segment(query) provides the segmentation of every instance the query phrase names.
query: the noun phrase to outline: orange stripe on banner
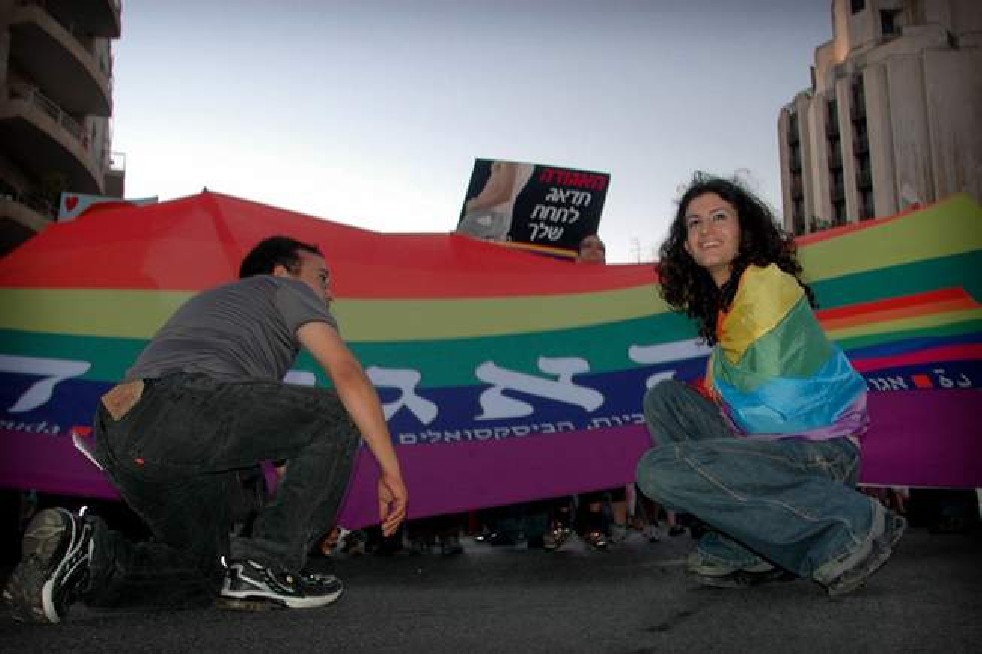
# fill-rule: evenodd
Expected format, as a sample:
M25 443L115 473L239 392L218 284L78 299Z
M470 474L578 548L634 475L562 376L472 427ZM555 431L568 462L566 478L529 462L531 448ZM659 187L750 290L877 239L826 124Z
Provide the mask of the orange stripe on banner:
M930 304L923 304L855 315L832 320L822 320L821 323L826 330L835 330L864 325L868 323L911 318L969 309L978 306L969 298L967 299L952 300Z
M845 318L860 315L867 315L920 305L931 305L956 301L961 301L957 308L964 309L974 308L978 305L974 298L961 288L948 288L921 293L826 309L821 309L815 314L823 324Z

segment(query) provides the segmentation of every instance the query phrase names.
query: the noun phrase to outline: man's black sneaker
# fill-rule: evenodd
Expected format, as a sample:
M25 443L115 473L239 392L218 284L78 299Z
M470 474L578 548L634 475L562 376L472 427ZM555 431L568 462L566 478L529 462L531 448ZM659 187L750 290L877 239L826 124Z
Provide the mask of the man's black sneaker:
M64 619L69 608L89 579L89 562L93 547L93 528L88 519L61 508L47 508L36 514L26 528L22 542L22 556L1 594L15 621L40 623L58 623Z
M336 601L343 591L343 585L334 575L300 575L272 569L249 560L236 560L229 563L221 591L221 598L239 601L265 601L289 608L313 608L327 605ZM237 605L233 602L226 605L233 606Z

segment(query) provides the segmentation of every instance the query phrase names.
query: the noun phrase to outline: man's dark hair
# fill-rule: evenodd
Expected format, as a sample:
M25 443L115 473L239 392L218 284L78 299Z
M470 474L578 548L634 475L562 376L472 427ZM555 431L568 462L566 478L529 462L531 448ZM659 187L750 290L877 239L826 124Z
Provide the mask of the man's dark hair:
M239 278L272 274L277 265L282 265L290 272L295 274L299 271L300 261L299 251L304 251L321 256L323 255L317 246L301 242L289 237L277 235L266 238L257 244L244 258L239 268Z
M684 312L698 323L699 334L711 345L716 343L716 323L719 309L728 309L734 297L740 277L749 264L764 267L773 263L786 273L795 277L813 307L817 305L812 289L801 278L802 268L797 258L796 246L792 237L779 226L771 210L763 201L737 181L697 172L678 202L678 208L667 238L660 248L656 269L659 276L661 295L670 307ZM685 249L686 235L685 217L690 201L706 193L714 193L731 204L736 209L741 239L729 282L719 290L708 272L697 264Z

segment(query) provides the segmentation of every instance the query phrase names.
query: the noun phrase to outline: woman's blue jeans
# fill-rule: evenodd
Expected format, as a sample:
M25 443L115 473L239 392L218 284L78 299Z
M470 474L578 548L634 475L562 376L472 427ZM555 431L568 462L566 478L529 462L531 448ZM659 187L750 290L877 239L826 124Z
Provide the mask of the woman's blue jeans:
M637 482L643 493L672 510L690 513L713 528L699 542L697 551L705 560L736 568L752 567L764 560L808 579L824 563L835 561L855 551L870 535L873 513L871 500L854 489L858 474L859 450L849 439L813 440L794 438L767 440L736 436L715 405L686 384L667 379L649 390L644 401L645 420L656 446L641 457L637 467Z

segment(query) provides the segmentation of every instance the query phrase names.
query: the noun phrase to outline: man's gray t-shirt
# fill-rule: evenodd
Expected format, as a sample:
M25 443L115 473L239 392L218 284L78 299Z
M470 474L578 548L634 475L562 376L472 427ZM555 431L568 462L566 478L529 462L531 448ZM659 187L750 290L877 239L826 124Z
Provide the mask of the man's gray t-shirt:
M224 380L268 379L281 380L293 363L300 348L296 332L299 327L310 321L324 322L336 329L337 324L323 300L305 283L292 278L263 275L243 279L200 293L183 304L157 333L126 374L126 381L156 378L175 372L200 373Z

